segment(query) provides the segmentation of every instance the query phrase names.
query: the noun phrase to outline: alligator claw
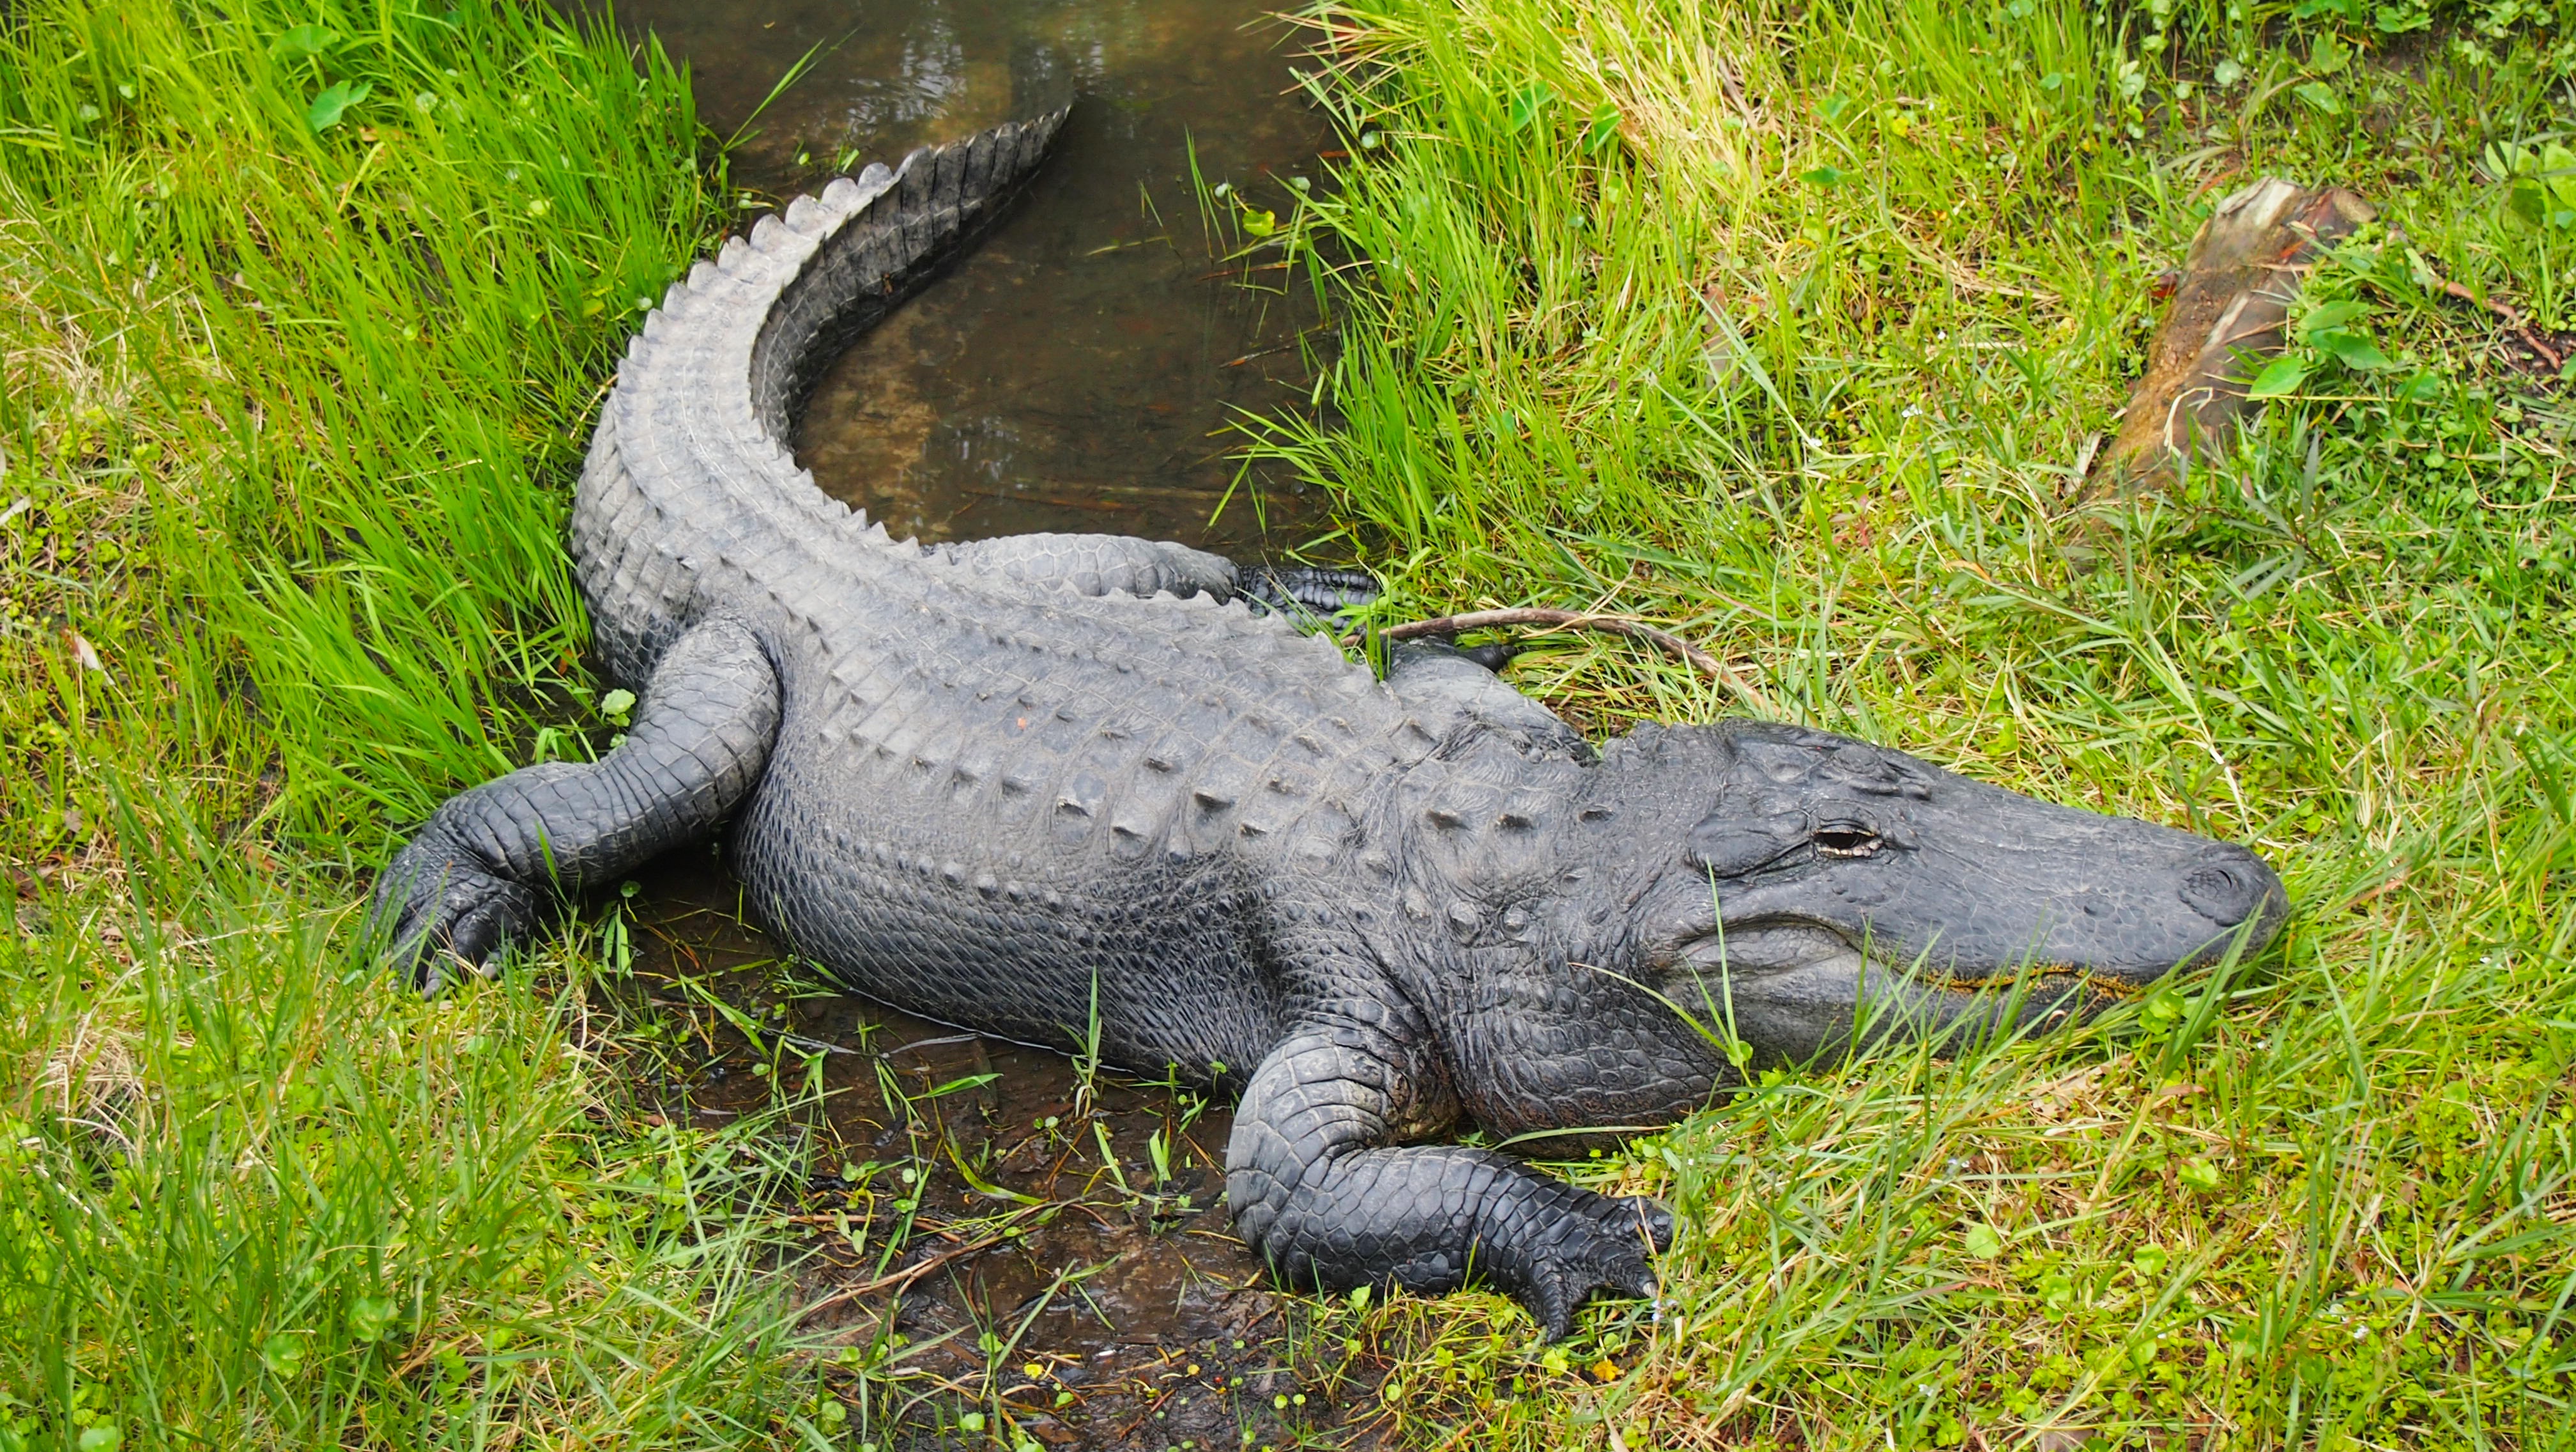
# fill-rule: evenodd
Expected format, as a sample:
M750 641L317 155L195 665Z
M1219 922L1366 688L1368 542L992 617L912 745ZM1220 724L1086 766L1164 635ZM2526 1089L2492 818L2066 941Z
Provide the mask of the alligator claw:
M490 959L505 943L535 927L542 917L545 901L529 887L494 875L424 834L396 857L379 882L371 920L387 966L404 974L425 997L440 993L460 970L488 976Z
M1546 1246L1535 1249L1526 1267L1519 1298L1539 1323L1546 1341L1561 1340L1570 1334L1574 1313L1596 1293L1652 1300L1659 1286L1647 1256L1669 1248L1675 1223L1668 1209L1645 1197L1591 1197L1581 1213L1564 1218Z

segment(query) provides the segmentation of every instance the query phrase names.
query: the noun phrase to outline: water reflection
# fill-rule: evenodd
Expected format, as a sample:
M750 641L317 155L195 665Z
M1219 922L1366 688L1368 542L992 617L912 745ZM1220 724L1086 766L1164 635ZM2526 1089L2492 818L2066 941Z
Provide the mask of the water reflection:
M1039 529L1109 530L1175 538L1243 555L1278 554L1321 533L1319 503L1282 478L1239 480L1230 425L1242 412L1271 412L1305 397L1317 335L1312 297L1295 288L1251 293L1211 256L1190 168L1286 202L1289 177L1313 176L1328 128L1293 92L1294 40L1257 0L948 0L695 4L653 0L619 6L621 24L651 27L692 70L703 117L721 132L742 124L784 71L815 45L827 46L808 75L761 113L734 166L738 182L783 197L841 169L1081 98L1060 150L1023 212L977 254L857 346L822 382L805 417L797 452L827 490L925 538L965 538Z

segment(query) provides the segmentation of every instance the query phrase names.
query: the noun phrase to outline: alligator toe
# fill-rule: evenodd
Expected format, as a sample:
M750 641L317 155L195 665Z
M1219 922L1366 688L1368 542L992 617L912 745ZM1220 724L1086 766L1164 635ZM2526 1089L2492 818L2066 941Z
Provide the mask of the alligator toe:
M1539 1323L1547 1340L1560 1340L1570 1333L1573 1315L1596 1294L1651 1299L1659 1286L1648 1255L1669 1246L1672 1232L1671 1214L1655 1203L1641 1198L1614 1198L1585 1194L1589 1202L1547 1229L1542 1244L1531 1249L1518 1281L1519 1298Z
M388 870L379 886L376 913L387 966L403 974L425 996L444 990L460 969L479 972L508 940L528 930L541 918L545 904L537 893L524 885L498 877L460 856L407 849Z

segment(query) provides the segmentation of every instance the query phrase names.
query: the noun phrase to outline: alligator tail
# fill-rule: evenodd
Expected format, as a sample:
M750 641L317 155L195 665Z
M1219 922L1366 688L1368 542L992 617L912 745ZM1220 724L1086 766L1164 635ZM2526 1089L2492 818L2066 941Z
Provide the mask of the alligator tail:
M863 334L969 250L1004 217L1032 179L1069 111L1062 109L1031 121L1006 124L951 143L917 149L890 176L892 185L870 197L825 240L819 254L789 282L769 311L752 357L754 401L767 432L784 443L821 375ZM788 208L787 226L796 227L798 206L833 209L887 176L881 165L827 186L820 205L801 197Z
M572 549L593 618L596 652L609 679L639 687L662 652L703 612L700 602L767 588L806 566L836 569L832 540L856 532L892 544L816 486L789 451L796 417L825 370L851 343L996 225L1034 174L1066 119L1062 111L912 153L898 170L875 164L765 218L673 285L634 341L599 420L572 514Z

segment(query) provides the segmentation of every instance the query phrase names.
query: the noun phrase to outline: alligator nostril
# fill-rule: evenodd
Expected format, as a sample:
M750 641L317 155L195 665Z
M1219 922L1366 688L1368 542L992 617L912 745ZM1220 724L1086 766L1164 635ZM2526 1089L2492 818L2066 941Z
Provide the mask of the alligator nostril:
M2234 927L2260 911L2271 894L2276 880L2268 868L2240 848L2223 848L2210 854L2184 877L2179 893L2186 903L2221 926Z

